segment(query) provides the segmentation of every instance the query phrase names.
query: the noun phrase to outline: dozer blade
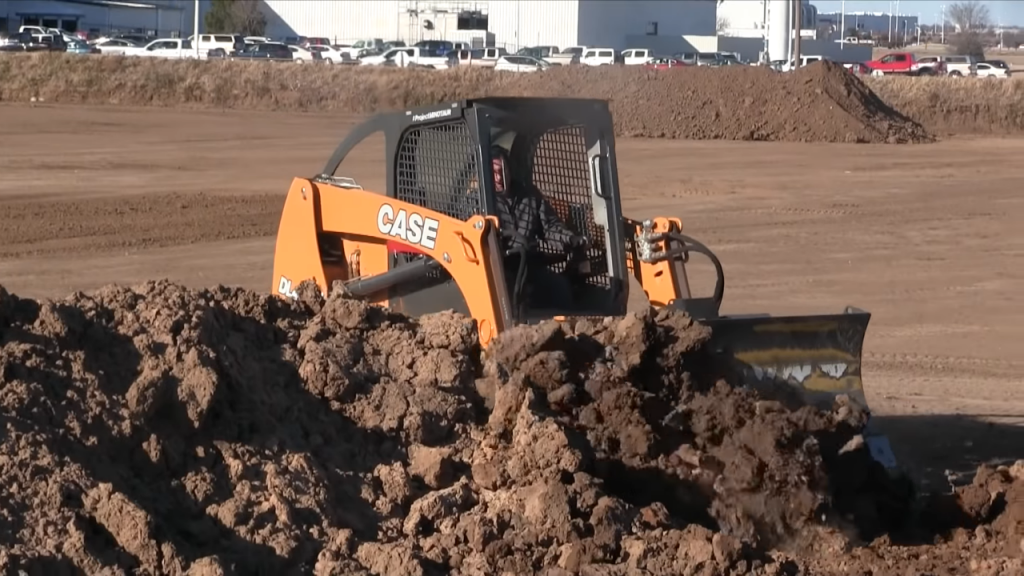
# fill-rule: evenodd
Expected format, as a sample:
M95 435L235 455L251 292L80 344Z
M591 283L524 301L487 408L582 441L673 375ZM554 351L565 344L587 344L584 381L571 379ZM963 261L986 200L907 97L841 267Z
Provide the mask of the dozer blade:
M871 314L849 306L843 313L830 315L796 316L746 316L724 317L702 320L713 331L709 345L719 372L730 384L758 389L772 389L797 395L803 402L825 409L831 409L836 396L845 395L868 410L861 374L861 364L864 338ZM896 462L887 439L873 431L870 422L863 434L874 458L888 468L896 468Z

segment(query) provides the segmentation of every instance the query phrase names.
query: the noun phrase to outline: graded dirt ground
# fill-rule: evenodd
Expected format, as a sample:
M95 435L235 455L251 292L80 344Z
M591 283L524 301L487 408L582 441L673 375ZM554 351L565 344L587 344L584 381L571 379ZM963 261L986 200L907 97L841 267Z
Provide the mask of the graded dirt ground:
M920 146L675 141L620 138L617 145L625 211L631 216L676 215L723 259L727 276L725 312L819 313L854 304L874 313L866 343L864 374L869 399L900 460L930 488L944 488L946 468L969 480L979 460L1019 458L1024 407L1019 394L1023 327L1021 312L1024 202L1016 194L1024 169L1017 161L1024 148L1021 139L956 139ZM21 297L60 297L113 282L126 285L163 277L198 288L224 283L268 293L275 226L290 178L315 174L352 124L352 116L7 105L0 107L0 123L20 137L0 143L0 284ZM391 475L424 476L411 470L350 470L381 492L328 496L367 503L394 526L392 545L359 551L369 540L356 534L311 531L331 506L316 486L296 492L315 463L299 458L270 470L266 461L290 446L284 436L253 449L251 438L268 438L255 419L246 427L227 439L205 430L128 455L107 444L112 472L88 468L88 458L60 452L68 439L15 430L44 465L32 474L59 469L58 483L73 478L85 493L41 493L33 510L55 503L44 525L59 526L83 562L157 561L214 568L200 542L216 534L232 554L262 558L329 542L325 564L383 556L402 574L412 559L400 542L407 531L437 529L433 551L449 548L446 533L485 557L494 532L466 533L449 521L453 506L465 515L480 514L480 488L459 483L407 495ZM5 308L4 321L25 335L13 365L32 369L29 375L4 372L5 379L58 383L11 393L9 408L24 418L53 418L50 406L60 406L76 441L113 436L129 443L164 425L208 419L228 425L220 396L255 378L246 356L207 358L201 346L258 350L257 359L276 346L299 347L310 362L311 341L274 340L282 334L337 334L337 330L265 305L249 294L189 294L162 284L105 292L93 300L79 295L34 317L9 312L35 308L31 302ZM568 451L554 450L565 457L570 483L528 478L537 493L515 493L516 501L569 506L593 540L574 548L563 528L516 520L535 539L516 546L540 564L580 561L601 548L599 525L621 535L627 518L644 520L629 534L660 543L658 549L601 551L613 562L641 558L653 573L668 549L691 541L695 557L739 565L734 541L706 532L684 534L672 527L688 514L627 502L609 485L603 503ZM939 550L899 549L880 543L860 556L857 566L914 565L922 570L977 564L974 572L995 574L1014 565L985 566L985 557L1012 553L1015 519L983 505L987 492L1016 503L1020 487L986 473L971 497L974 518L987 524ZM339 171L377 188L384 178L380 142L368 142ZM186 527L170 521L160 502L203 502L218 503ZM132 380L116 370L125 338L133 339L149 378ZM136 472L180 479L182 489L146 494L132 476ZM717 523L733 518L729 534L763 552L730 509L708 507ZM398 329L394 341L366 334L361 349L398 349L420 329ZM831 533L816 550L803 551L804 567L845 548L845 540ZM288 390L284 399L300 407L346 390ZM274 397L257 396L236 411L263 413ZM434 406L447 415L462 413L462 400L448 398ZM72 396L52 398L71 373L80 387ZM179 318L189 329L170 341L160 332ZM121 548L108 557L95 556L97 537L100 550L114 539ZM251 334L238 341L221 335L218 326ZM340 416L324 413L325 429L355 430L335 425ZM728 404L710 388L704 402L717 407ZM443 346L456 360L467 355L450 341ZM326 441L303 435L300 450ZM362 431L365 414L345 414ZM600 435L589 438L591 452L600 455ZM509 518L500 502L491 504L498 519ZM257 319L266 324L285 321L284 328L254 327ZM243 486L247 469L262 478ZM557 378L547 392L565 391ZM808 488L808 503L821 495ZM462 454L451 462L473 463ZM132 302L143 312L125 312ZM165 400L176 389L178 402Z

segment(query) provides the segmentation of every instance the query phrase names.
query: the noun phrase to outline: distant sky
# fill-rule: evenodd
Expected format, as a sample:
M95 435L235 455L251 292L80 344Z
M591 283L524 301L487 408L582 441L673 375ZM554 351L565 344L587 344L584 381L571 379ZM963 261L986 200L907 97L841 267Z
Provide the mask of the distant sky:
M988 5L991 18L994 24L1015 25L1024 26L1024 0L985 0L984 3ZM938 22L940 17L942 4L947 6L954 2L947 0L901 0L899 4L899 13L910 15L920 15L920 20L924 25ZM884 12L895 11L895 3L888 0L846 0L844 9L848 12ZM811 0L811 3L817 7L819 12L839 12L843 4L841 0Z

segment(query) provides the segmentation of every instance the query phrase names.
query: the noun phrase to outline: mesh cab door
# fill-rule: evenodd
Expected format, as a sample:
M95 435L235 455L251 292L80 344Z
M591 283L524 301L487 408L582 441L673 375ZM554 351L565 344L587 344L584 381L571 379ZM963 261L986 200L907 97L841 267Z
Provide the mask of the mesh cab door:
M461 220L484 213L478 182L478 141L470 122L464 116L453 120L409 126L399 138L395 160L395 198ZM413 316L449 309L468 315L469 310L461 290L446 270L440 269L422 279L393 287L389 294L389 306L394 310ZM431 257L400 246L394 246L390 264L391 269L416 259Z

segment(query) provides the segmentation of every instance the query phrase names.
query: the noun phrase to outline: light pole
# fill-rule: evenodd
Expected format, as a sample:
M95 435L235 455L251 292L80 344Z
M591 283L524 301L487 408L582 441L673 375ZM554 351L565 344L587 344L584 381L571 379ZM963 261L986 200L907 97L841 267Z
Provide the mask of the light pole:
M896 20L898 24L901 18L900 7L900 0L896 0L895 6L896 14ZM896 29L897 43L899 40L899 33L898 28ZM906 27L906 21L903 22L904 30Z
M892 39L892 35L893 13L893 7L892 0L890 0L889 5L889 14L887 31L888 33L888 40L891 45Z
M845 0L842 0L841 7L841 23L840 27L841 39L841 50L844 50L845 46L846 29L845 28Z
M194 4L193 35L193 43L194 55L197 60L199 57L199 43L200 39L199 32L200 0L195 0Z
M941 44L945 44L944 36L945 22L945 5L941 5L941 33L940 40Z

